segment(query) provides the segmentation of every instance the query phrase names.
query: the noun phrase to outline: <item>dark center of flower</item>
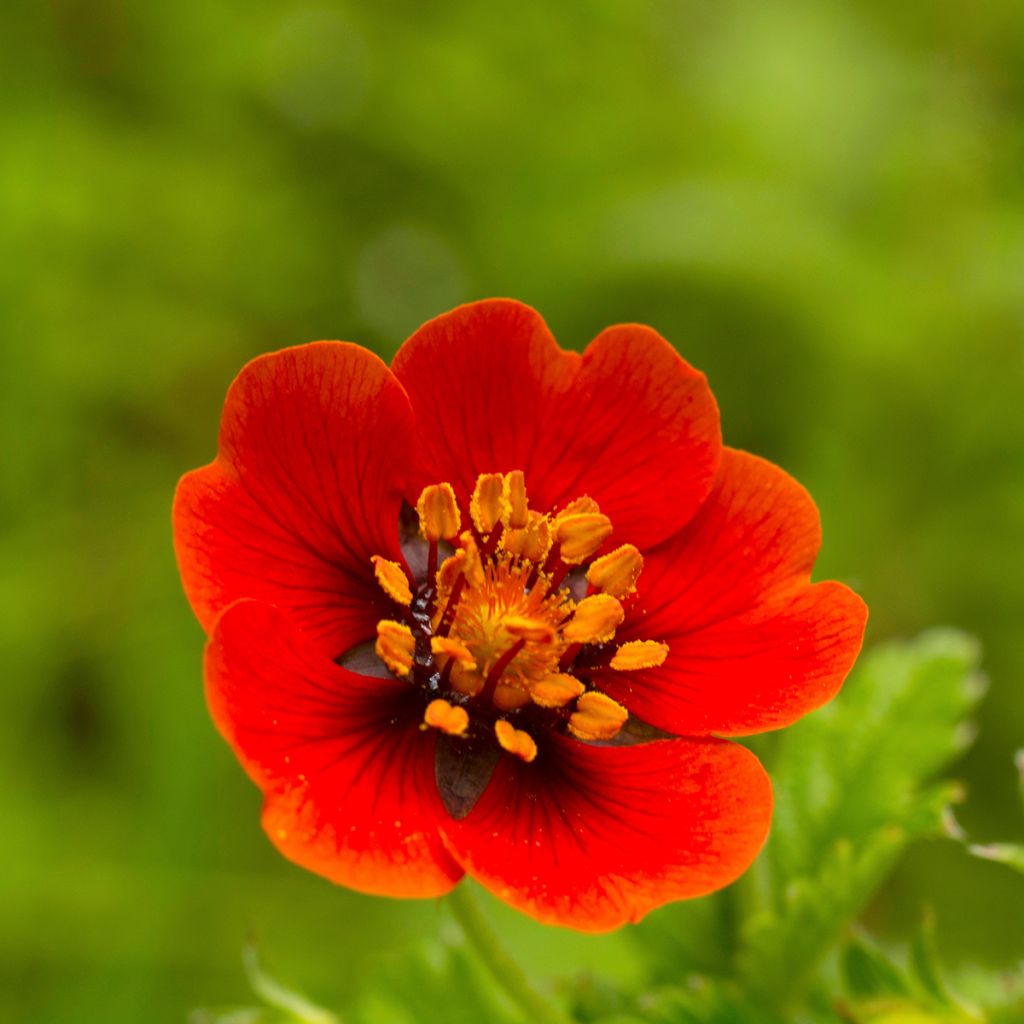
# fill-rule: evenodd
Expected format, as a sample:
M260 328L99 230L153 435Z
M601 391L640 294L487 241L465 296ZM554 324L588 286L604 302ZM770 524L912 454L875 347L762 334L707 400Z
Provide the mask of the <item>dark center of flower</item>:
M456 818L468 812L502 749L530 764L538 755L538 730L563 729L582 741L608 741L617 736L629 717L624 707L591 685L590 674L599 668L623 671L660 666L669 651L666 644L646 640L614 645L614 633L625 618L621 600L633 592L644 562L638 550L628 543L596 558L613 531L611 521L590 497L580 497L557 512L544 514L528 508L523 472L479 476L470 503L470 524L466 530L453 488L445 482L425 488L416 505L420 543L427 545L426 572L411 581L402 565L374 556L375 575L384 592L403 610L399 616L378 622L375 651L391 673L419 688L424 698L423 727L440 730L437 779L446 806Z

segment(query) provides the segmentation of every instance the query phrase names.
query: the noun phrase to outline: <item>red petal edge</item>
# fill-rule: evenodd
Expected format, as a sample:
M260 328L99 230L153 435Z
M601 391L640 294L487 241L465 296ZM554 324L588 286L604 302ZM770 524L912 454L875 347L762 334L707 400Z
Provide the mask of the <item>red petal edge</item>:
M241 598L262 600L290 609L328 654L336 655L373 635L375 621L393 611L374 581L370 558L374 553L399 560L397 524L405 481L406 452L412 443L413 419L407 397L382 360L358 345L321 341L259 357L246 365L230 388L224 405L218 455L212 464L187 474L178 485L173 514L175 546L184 587L199 621L208 633L222 609Z
M226 610L216 625L206 653L206 689L210 710L216 725L265 796L263 823L269 837L287 858L342 885L368 893L399 897L434 897L449 891L462 874L440 841L438 826L448 820L433 783L435 733L419 729L423 706L411 686L392 679L365 677L346 671L311 648L307 638L279 608L244 600Z
M810 571L820 546L820 523L816 505L803 487L775 465L747 453L726 449L714 488L695 518L680 532L647 555L639 591L615 640L650 639L669 643L669 656L659 669L624 673L608 671L597 674L598 686L650 724L679 735L745 735L784 727L834 697L860 651L868 610L859 596L838 582L810 583Z
M616 544L629 541L644 549L668 537L692 517L710 489L721 448L718 411L704 376L689 366L655 330L639 325L614 326L599 334L582 356L561 349L538 313L522 303L497 298L462 306L425 324L407 340L393 360L393 372L405 386L416 413L420 437L416 487L443 480L451 482L465 503L479 473L523 469L532 507L549 512L584 494L591 496L612 519Z
M638 920L666 902L705 895L732 882L753 862L767 837L772 805L771 783L756 757L739 745L713 740L670 740L626 747L587 745L554 734L544 743L536 760L528 765L508 756L503 757L487 790L468 819L444 825L443 833L456 860L475 878L505 902L543 922L601 933Z

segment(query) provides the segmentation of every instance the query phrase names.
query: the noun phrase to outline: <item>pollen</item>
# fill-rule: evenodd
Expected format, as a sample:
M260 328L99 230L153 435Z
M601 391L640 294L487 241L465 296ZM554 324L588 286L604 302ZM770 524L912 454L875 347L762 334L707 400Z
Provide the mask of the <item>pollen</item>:
M470 720L468 713L465 708L458 705L454 705L443 699L438 698L431 701L426 708L423 721L425 726L436 728L449 735L458 736L465 736L468 730Z
M375 577L382 590L393 600L399 604L407 607L411 604L413 596L408 580L402 567L396 562L385 559L380 556L374 555L371 560L374 566Z
M605 643L612 638L616 629L624 620L624 612L622 606L616 598L606 594L596 594L584 598L576 608L572 619L565 627L562 632L563 637L571 643Z
M581 564L597 551L612 532L612 523L608 516L598 512L583 512L560 516L555 523L555 540L559 545L559 554L563 561L572 565Z
M510 529L520 529L527 526L529 519L528 503L525 485L525 475L520 469L506 474L504 479L507 520L506 526Z
M619 599L634 592L643 567L643 559L638 549L632 544L625 544L606 555L594 560L587 571L586 579L593 588Z
M375 646L376 654L392 672L401 677L407 677L411 672L415 650L415 638L410 627L396 621L384 619L377 623L377 640Z
M506 720L500 719L495 724L494 729L497 740L502 749L520 758L526 763L530 763L536 758L538 750L536 742L527 732L517 729Z
M658 667L664 663L670 650L666 643L649 640L639 640L624 643L618 648L610 663L611 668L618 671L628 671L653 668Z
M463 669L470 671L477 667L471 651L461 641L448 637L433 636L431 640L431 650L434 655L444 655L453 660Z
M488 536L499 522L506 518L509 506L506 491L506 480L502 474L493 473L479 475L471 498L470 507L472 521L482 538Z
M417 503L421 535L429 546L425 572L411 580L404 565L375 555L374 572L381 590L404 608L396 620L382 619L377 625L376 653L391 673L420 690L423 702L422 728L435 728L450 736L472 736L474 745L489 735L501 750L530 763L537 755L540 728L569 735L582 742L606 742L614 738L628 720L628 709L590 686L590 669L625 671L662 664L669 648L654 640L629 641L614 648L612 642L627 613L621 601L634 592L644 561L638 548L628 542L598 557L612 531L612 521L589 495L572 500L556 511L530 508L525 474L520 470L480 474L475 481L469 502L460 507L454 488L445 482L424 488Z
M533 702L542 708L556 708L565 706L583 694L585 689L584 685L572 675L559 673L533 683L530 688L530 696Z
M545 559L552 544L552 535L550 519L536 512L530 511L525 525L521 528L508 529L501 540L505 550L511 554L540 564Z
M457 536L461 527L461 516L454 490L448 482L426 487L421 493L416 506L422 535L429 543L436 543L440 540L452 540Z
M579 739L589 741L608 740L614 738L628 719L628 710L603 693L592 691L585 694L578 699L575 712L571 715L568 725L569 731Z

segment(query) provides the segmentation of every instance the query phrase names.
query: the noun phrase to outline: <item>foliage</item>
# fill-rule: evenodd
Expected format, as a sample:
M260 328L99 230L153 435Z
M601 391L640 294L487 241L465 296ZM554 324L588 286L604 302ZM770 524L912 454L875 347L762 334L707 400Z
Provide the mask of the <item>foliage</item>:
M663 912L655 927L635 930L650 971L640 983L623 987L592 976L561 980L560 1010L529 987L524 1003L507 976L519 973L475 909L460 895L457 919L466 932L446 926L442 939L406 954L365 989L346 1020L405 1024L548 1019L568 1024L759 1024L994 1024L1011 1019L1024 1005L1024 981L988 985L983 998L971 1002L957 994L937 956L934 915L926 914L900 964L854 923L910 840L948 835L948 805L959 796L958 787L939 779L939 773L962 749L971 734L964 726L985 688L978 671L978 645L960 633L937 629L910 643L891 643L866 655L840 697L829 708L786 731L773 755L779 814L756 879L748 878L725 892L694 905L697 913ZM249 966L255 992L295 1022L314 1024L334 1019ZM711 951L700 946L711 935ZM216 1024L232 1024L230 1014Z

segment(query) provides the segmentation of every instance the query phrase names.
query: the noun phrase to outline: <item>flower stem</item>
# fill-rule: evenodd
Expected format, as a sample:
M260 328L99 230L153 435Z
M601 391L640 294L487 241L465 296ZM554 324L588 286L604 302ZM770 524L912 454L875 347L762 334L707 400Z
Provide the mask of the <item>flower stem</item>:
M534 989L522 969L505 948L483 913L469 885L464 880L447 897L448 905L467 939L499 985L522 1012L524 1019L534 1024L570 1024L569 1020Z

